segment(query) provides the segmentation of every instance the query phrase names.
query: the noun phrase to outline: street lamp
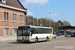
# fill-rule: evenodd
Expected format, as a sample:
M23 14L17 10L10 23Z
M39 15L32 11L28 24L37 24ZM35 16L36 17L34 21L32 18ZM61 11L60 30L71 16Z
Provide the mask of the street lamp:
M51 28L51 21L49 23ZM49 15L51 14L50 12Z

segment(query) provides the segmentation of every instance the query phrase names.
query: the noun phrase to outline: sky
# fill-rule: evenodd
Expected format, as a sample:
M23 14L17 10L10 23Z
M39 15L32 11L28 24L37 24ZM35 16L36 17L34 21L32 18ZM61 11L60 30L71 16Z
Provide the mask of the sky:
M59 20L63 21L67 21L73 26L75 26L75 0L20 0L24 7L28 9L28 11L27 15L29 15L39 19L40 18L46 18L46 17L50 19L52 19L56 22ZM49 13L50 13L50 14L49 15Z

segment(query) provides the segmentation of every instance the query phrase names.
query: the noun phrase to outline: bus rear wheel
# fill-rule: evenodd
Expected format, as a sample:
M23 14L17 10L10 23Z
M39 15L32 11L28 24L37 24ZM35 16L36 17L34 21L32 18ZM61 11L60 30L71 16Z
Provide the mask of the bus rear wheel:
M39 42L38 41L38 38L35 38L35 43Z
M49 38L47 36L46 41L49 41Z

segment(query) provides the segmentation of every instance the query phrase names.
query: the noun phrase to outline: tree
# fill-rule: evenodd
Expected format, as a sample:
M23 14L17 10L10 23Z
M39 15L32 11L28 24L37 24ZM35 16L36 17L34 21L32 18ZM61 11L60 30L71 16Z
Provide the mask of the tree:
M58 23L58 27L59 27L63 26L63 22L59 20Z
M61 26L67 26L68 25L71 26L71 24L68 21L64 21L63 22L61 20L58 20L57 22L54 22L54 20L53 19L49 19L47 16L46 18L40 18L37 20L37 18L33 18L33 16L26 16L26 25L33 25L33 23L34 23L34 26L37 26L38 23L38 26L40 26L40 24L42 24L42 26L44 26L44 27L50 27L50 24L51 24L51 27L53 27L53 30L57 32L59 31L59 27L61 27ZM37 22L39 22L37 23ZM34 21L34 22L33 22Z
M38 22L37 24L37 18L32 19L34 20L34 26L37 26Z
M71 24L67 21L62 22L64 23L64 26L71 26Z
M33 16L26 16L26 25L33 25Z

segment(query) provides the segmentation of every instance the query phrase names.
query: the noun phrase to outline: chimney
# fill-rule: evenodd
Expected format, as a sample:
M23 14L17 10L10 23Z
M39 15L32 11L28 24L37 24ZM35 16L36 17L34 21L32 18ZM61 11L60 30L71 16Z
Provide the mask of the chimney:
M2 0L3 3L6 3L6 0Z

